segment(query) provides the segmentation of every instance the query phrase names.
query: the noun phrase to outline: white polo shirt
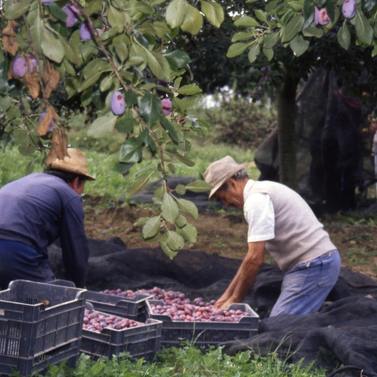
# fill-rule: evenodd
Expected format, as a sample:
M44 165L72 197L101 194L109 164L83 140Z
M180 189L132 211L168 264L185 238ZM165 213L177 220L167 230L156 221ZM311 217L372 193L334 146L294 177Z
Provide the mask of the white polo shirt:
M248 230L247 241L250 242L267 241L275 238L275 215L273 205L270 197L268 194L255 192L251 193L251 188L256 181L249 180L246 185L243 192L244 198L244 205L243 207L245 219L248 224Z

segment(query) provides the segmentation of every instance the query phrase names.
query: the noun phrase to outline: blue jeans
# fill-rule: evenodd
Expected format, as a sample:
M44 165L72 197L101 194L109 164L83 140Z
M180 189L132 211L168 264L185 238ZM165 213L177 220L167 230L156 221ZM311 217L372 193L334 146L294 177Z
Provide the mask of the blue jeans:
M18 279L22 279L36 281L49 281L54 279L54 275L49 265L47 256L40 253L32 247L21 242L9 240L0 240L0 289L6 289L10 281Z
M335 249L321 256L306 262L300 262L287 271L284 275L282 283L280 295L271 312L270 317L276 316L281 314L298 315L303 315L315 312L319 309L334 286L338 278L340 270L341 262L339 252Z

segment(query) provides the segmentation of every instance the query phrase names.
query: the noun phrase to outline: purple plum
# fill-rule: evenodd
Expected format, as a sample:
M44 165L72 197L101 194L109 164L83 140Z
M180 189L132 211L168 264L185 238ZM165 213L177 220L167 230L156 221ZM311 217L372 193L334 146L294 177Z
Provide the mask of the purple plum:
M326 25L331 22L331 20L327 12L327 9L325 8L317 9L319 8L315 7L315 24L318 25Z
M161 105L162 111L165 116L167 116L171 114L173 105L172 106L172 102L169 98L165 98L161 100Z
M355 16L356 12L356 0L344 0L342 6L342 12L344 17L347 18L352 18Z
M88 41L92 39L91 33L89 28L87 24L86 23L82 23L80 27L80 39L83 41Z
M66 26L69 28L73 27L78 21L78 17L79 13L78 9L73 5L70 5L68 4L63 7L63 10L67 17L66 20Z
M46 5L50 5L50 4L54 3L55 0L42 0L42 4Z
M111 109L114 115L122 115L125 111L125 99L123 94L119 91L114 91L112 95L111 102Z
M17 78L21 78L24 77L28 69L27 64L25 57L21 56L16 56L12 63L12 72L13 76Z

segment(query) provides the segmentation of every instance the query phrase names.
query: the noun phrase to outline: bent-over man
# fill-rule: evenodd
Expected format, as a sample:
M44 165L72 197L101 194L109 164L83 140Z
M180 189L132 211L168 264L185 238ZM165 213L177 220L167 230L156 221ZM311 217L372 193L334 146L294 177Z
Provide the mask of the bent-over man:
M209 197L214 197L227 205L231 205L238 208L243 208L245 218L248 224L248 250L235 276L223 294L216 302L217 307L225 308L233 303L242 301L253 284L257 274L264 261L265 255L266 249L284 273L280 295L271 312L270 316L276 316L282 314L291 314L302 315L317 311L320 307L335 284L339 275L341 263L339 253L321 224L316 217L309 206L299 194L282 184L270 181L256 181L249 179L245 169L245 165L236 163L232 157L227 156L210 164L204 174L205 181L211 186Z
M36 281L49 281L55 279L48 262L47 247L60 237L63 260L66 272L66 278L73 281L78 287L83 287L86 279L89 252L84 227L84 216L81 195L83 193L86 180L94 179L88 172L87 160L81 151L73 148L67 148L68 155L62 159L55 158L48 162L46 171L42 173L34 173L9 183L0 188L0 286L3 290L8 287L9 282L16 279L24 279Z

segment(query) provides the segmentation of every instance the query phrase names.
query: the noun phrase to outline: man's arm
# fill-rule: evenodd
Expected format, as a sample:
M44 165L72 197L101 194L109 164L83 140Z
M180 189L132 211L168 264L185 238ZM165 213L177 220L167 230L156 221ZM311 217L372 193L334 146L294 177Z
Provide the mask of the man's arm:
M75 283L79 287L84 287L87 273L88 266L89 250L84 228L84 215L82 205L81 198L77 197L67 203L64 209L64 213L63 218L60 235L61 245L62 245L63 259L67 278Z
M224 293L214 305L219 308L226 308L233 303L242 301L246 295L249 289L254 283L257 274L264 261L265 245L264 241L258 242L248 242L248 251L241 264L235 276Z

